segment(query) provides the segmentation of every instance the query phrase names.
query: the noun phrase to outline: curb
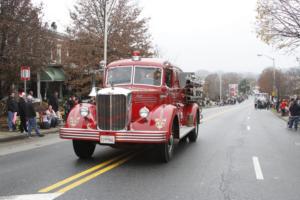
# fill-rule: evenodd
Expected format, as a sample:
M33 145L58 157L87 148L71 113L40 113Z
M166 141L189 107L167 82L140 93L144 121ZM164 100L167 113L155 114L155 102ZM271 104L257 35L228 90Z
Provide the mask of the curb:
M0 143L13 141L14 140L18 140L27 138L27 136L25 134L19 133L19 135L16 135L4 138L0 138ZM47 134L53 134L58 132L60 128L61 127L53 129L45 130L41 131L41 133L46 135Z
M0 143L13 141L14 140L24 139L28 137L24 134L19 133L21 134L18 136L12 136L4 138L0 138Z
M277 111L276 111L272 109L271 112L279 118L287 122L288 122L288 118L287 120L286 118L281 116L281 114L278 114Z

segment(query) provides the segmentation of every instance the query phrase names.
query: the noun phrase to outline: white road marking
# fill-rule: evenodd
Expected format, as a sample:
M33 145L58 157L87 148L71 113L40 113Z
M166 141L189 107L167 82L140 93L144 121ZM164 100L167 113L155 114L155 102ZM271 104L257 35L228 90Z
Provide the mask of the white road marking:
M253 163L256 176L257 180L264 180L263 174L262 172L258 158L258 157L253 156L252 159L253 159Z
M248 115L247 119L250 120L250 117Z
M300 142L295 142L296 147L297 146L300 146Z
M251 127L249 126L247 126L247 130L250 131L251 129Z
M61 193L47 193L43 194L34 194L20 195L10 196L6 196L0 197L0 200L52 200L60 196L61 195L63 194Z

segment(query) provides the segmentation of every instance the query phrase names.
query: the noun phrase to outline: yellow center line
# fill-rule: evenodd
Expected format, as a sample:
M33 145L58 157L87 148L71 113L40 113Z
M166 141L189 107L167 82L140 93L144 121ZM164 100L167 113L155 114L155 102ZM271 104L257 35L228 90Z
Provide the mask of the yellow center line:
M55 189L72 181L81 177L97 170L112 163L113 162L125 156L126 156L132 152L126 153L122 154L111 159L95 166L82 172L81 172L70 177L56 183L52 185L45 188L39 190L38 192L41 193L46 193L51 191Z
M65 187L55 192L56 193L64 193L80 185L89 181L106 172L113 169L126 162L138 154L139 153L135 153L133 154L128 156L106 167L87 176Z

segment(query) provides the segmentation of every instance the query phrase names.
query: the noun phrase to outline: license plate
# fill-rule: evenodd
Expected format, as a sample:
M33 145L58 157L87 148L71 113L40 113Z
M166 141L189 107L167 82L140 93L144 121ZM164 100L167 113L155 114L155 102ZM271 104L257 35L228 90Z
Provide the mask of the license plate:
M100 138L100 143L105 144L115 144L115 136L111 136L101 135Z

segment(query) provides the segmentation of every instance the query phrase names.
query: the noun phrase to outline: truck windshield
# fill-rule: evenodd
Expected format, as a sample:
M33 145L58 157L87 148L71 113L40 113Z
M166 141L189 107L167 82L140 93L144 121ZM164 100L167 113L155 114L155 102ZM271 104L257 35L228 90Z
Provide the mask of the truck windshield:
M135 73L134 80L134 84L152 85L156 86L160 86L161 84L161 70L160 68L148 67L135 67Z
M132 67L117 67L115 68L111 68L108 70L107 79L107 84L130 84L131 82L132 71Z
M162 75L162 71L160 68L154 67L148 67L136 66L135 69L135 73L133 78L134 82L133 84L148 85L160 86L161 84ZM133 68L131 67L116 67L108 69L107 76L107 81L106 81L108 85L111 84L115 85L122 84L132 84L131 80Z

